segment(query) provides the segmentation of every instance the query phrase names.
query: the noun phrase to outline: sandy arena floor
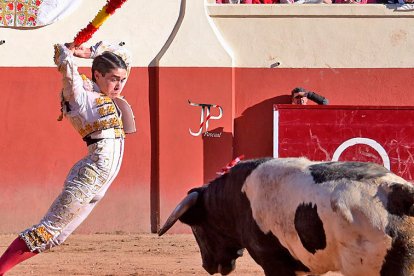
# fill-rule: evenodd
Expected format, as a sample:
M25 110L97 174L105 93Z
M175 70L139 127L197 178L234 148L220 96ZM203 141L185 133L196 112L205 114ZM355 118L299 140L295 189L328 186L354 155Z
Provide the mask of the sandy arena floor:
M201 258L198 247L192 235L188 234L182 235L171 235L167 234L161 237L154 234L104 234L82 235L74 234L68 238L65 244L50 251L38 255L19 265L9 272L6 276L22 275L123 275L209 275L201 266ZM264 275L260 267L253 261L246 251L244 256L237 261L237 269L230 275ZM0 235L0 255L4 252L9 243L17 236L13 235Z

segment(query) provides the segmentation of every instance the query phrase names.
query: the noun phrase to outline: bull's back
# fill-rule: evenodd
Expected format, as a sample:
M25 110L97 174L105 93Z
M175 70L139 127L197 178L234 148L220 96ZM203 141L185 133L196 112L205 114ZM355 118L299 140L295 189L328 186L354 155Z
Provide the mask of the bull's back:
M389 172L381 167L367 163L339 163L335 162L323 163L311 162L305 158L277 159L263 163L251 174L243 186L243 190L250 201L254 218L263 232L271 231L289 251L296 258L300 260L314 272L319 273L329 270L348 270L349 275L379 274L382 262L391 246L392 239L385 233L389 224L388 213L385 207L387 202L387 190L381 188L380 182L385 183ZM361 268L361 261L365 266L370 270L365 271Z

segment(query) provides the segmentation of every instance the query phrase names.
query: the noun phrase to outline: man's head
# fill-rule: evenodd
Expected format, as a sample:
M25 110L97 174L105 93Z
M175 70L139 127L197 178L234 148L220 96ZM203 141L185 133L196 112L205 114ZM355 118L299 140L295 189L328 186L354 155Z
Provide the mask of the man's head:
M127 71L127 66L121 57L117 55L110 52L105 52L93 59L92 70L92 79L99 87L101 92L111 98L115 98L120 95L124 86L126 82L128 72Z
M308 100L306 96L307 92L304 88L298 87L296 88L294 88L291 92L292 104L299 105L306 105Z

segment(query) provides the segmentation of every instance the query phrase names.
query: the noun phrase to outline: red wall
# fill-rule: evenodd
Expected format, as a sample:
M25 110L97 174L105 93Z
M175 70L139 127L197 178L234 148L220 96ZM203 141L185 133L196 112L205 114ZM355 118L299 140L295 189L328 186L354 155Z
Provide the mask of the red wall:
M272 141L273 105L290 103L290 91L295 87L303 87L309 90L314 91L328 98L331 105L353 105L404 106L414 106L414 93L409 92L414 83L414 71L410 68L398 68L358 69L354 68L346 69L320 69L316 68L308 69L291 69L237 68L235 77L236 85L236 103L234 157L244 153L248 158L272 155Z
M60 113L60 105L59 92L61 88L60 75L55 68L0 68L0 82L2 86L2 99L0 103L1 127L0 149L1 155L0 176L0 187L1 191L0 208L1 232L12 232L22 230L26 227L38 222L62 188L64 180L72 165L87 153L85 144L66 120L60 122L56 120ZM134 68L125 90L125 95L135 110L138 129L138 133L127 137L124 162L119 176L113 184L107 195L84 225L82 225L83 231L111 231L115 229L121 229L125 231L148 230L149 212L149 191L150 147L148 113L148 81L146 69Z
M408 91L414 84L414 72L410 69L304 69L168 67L133 68L124 93L135 111L138 133L127 137L125 158L119 176L101 203L81 227L81 231L149 231L151 223L163 222L168 214L189 189L207 182L226 164L234 157L243 154L248 158L273 155L273 104L288 103L290 90L298 85L326 96L332 104L363 105L414 105L414 95ZM67 121L56 122L59 112L60 75L55 68L26 68L2 67L0 71L0 82L2 86L2 99L0 103L1 126L0 151L2 158L0 169L1 209L7 211L0 212L0 232L18 231L38 221L60 191L67 173L72 165L86 153L86 147ZM188 100L198 103L218 104L224 108L223 118L210 121L209 132L221 133L220 137L191 136L188 129L197 130L200 123L200 109L189 105ZM215 116L217 109L211 109Z
M175 206L186 194L190 188L203 185L216 176L216 172L232 158L232 103L231 68L164 68L153 69L158 71L153 78L157 86L153 91L158 97L156 105L152 107L157 111L155 115L158 127L153 136L157 138L158 146L157 153L158 159L154 160L159 169L159 175L153 179L153 184L158 184L160 193L160 208L163 220ZM223 109L223 117L218 120L210 120L208 132L221 135L220 137L194 136L190 135L189 128L194 132L199 131L201 112L201 108L189 105L188 100L195 103L220 105ZM217 108L211 108L212 115L217 116L219 113ZM205 132L204 124L203 133Z

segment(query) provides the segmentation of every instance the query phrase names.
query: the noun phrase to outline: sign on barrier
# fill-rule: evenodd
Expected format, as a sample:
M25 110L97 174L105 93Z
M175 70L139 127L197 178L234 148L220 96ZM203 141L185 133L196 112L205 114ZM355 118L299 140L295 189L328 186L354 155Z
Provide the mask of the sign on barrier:
M338 161L361 161L381 164L398 175L410 181L414 181L414 107L366 106L318 106L274 105L274 157L294 157L305 156L311 160Z

